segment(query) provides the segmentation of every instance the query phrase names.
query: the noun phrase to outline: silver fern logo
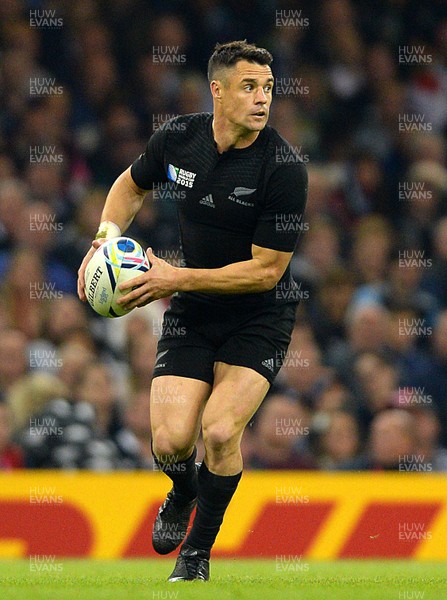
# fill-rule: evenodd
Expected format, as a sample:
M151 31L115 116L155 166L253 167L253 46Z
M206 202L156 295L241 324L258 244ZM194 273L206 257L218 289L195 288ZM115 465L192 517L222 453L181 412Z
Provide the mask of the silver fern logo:
M228 199L241 205L250 207L254 207L254 202L249 202L241 199L252 194L256 192L256 188L252 189L253 188L248 188L241 186L237 186L239 187L235 187L234 191L229 195Z

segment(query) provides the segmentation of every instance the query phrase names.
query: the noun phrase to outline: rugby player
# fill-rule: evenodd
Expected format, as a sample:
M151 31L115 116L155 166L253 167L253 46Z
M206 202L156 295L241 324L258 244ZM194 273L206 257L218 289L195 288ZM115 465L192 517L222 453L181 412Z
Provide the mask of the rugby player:
M298 238L307 195L307 170L288 142L267 124L274 85L270 53L244 41L217 44L207 66L214 111L176 117L162 126L151 137L143 154L115 181L107 197L97 236L79 268L78 294L85 301L84 268L103 240L123 234L140 208L147 192L159 184L170 182L173 189L185 192L177 203L181 246L186 267L176 267L146 251L152 269L119 287L127 293L119 302L129 310L172 295L164 320L151 387L152 448L157 465L174 483L157 515L153 531L153 546L158 553L167 554L182 544L170 581L209 580L209 556L228 506L240 480L243 468L240 444L244 429L259 407L282 364L291 337L298 298L289 265ZM196 442L201 428L206 452L202 464L196 465ZM193 525L186 537L191 512L197 507ZM175 393L178 402L167 401L168 394Z

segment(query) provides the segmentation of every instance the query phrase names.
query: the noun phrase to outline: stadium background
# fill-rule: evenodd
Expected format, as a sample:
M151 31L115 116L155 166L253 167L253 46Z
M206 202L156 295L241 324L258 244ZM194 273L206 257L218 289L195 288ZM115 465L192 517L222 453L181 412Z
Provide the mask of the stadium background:
M242 532L221 540L220 552L249 554L257 544L255 522L291 523L289 515L325 525L289 551L319 558L339 556L413 556L445 559L442 532L446 524L445 476L432 473L447 471L447 181L446 158L447 106L447 17L443 2L379 1L330 0L323 2L184 0L33 1L5 0L0 4L0 282L0 385L2 401L0 405L0 554L6 556L49 555L48 531L66 535L67 514L76 513L96 541L78 548L78 555L132 556L131 543L145 529L166 486L159 473L102 476L104 471L153 471L148 414L148 389L164 305L161 301L116 321L98 318L75 297L76 271L96 231L108 187L144 148L149 135L174 115L211 109L205 65L215 43L242 38L266 47L274 54L275 94L270 122L295 148L309 168L309 196L303 235L293 261L293 273L302 283L302 298L292 344L277 384L246 432L243 447L247 473L235 515L249 513L245 533L254 528L255 540L241 551ZM147 201L127 233L153 248L157 255L181 265L175 218L176 197L162 187ZM129 513L129 529L112 549L103 535L107 489ZM379 473L344 479L326 471L395 471L389 477ZM253 508L254 490L265 489L264 505ZM28 535L37 521L49 524L32 541ZM145 505L128 504L132 496L148 494ZM57 548L54 554L73 555L74 546ZM73 470L99 471L101 476L86 474L73 478ZM271 546L270 556L283 555L285 546ZM128 496L117 493L124 481ZM141 541L136 555L146 554ZM104 484L104 498L96 491Z

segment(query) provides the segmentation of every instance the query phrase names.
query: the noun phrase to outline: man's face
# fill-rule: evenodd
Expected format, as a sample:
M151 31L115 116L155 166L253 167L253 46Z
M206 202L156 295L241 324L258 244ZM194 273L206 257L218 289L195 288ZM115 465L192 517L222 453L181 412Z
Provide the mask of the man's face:
M228 121L234 125L250 131L261 131L265 126L268 119L270 106L272 99L273 84L274 80L269 66L249 62L245 60L241 60L232 67L223 70L218 74L222 78L217 80L217 98L223 114Z
M386 467L397 465L399 463L400 457L414 453L414 442L412 437L400 421L400 418L382 412L373 422L371 429L371 453L374 462Z

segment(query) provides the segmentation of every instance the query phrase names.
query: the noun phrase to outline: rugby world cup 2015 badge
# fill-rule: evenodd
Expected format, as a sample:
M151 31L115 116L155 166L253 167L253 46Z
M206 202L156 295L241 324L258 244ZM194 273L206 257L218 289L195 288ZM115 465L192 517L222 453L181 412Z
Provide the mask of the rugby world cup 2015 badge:
M169 180L175 183L189 188L193 188L196 173L177 167L171 164L168 164L167 175Z

